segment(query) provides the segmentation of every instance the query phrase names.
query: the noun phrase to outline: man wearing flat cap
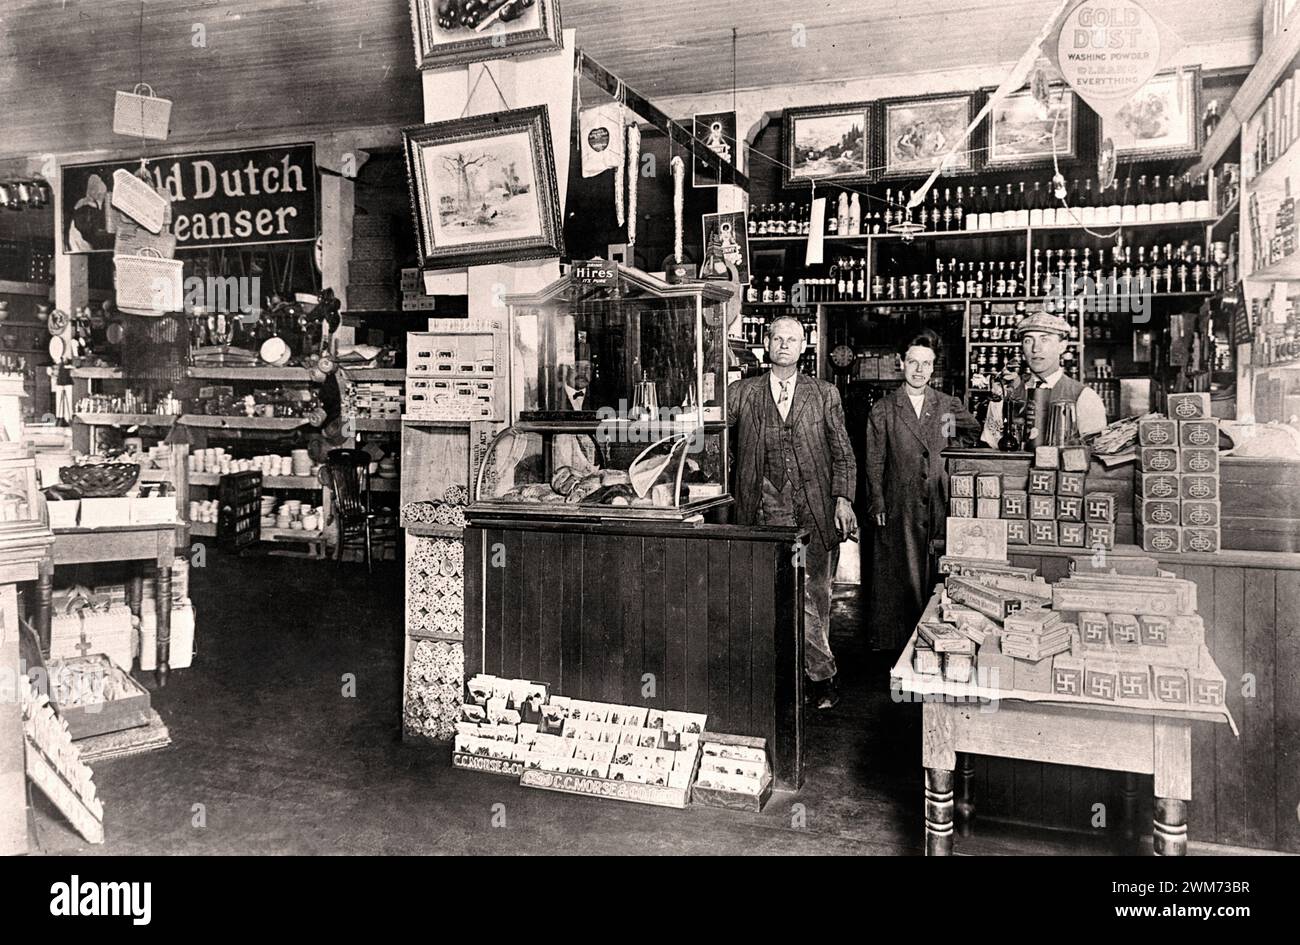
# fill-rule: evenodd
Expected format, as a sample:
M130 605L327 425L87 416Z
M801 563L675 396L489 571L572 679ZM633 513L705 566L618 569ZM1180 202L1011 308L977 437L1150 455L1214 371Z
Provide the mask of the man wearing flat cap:
M1077 430L1085 438L1101 432L1107 425L1105 409L1099 395L1086 385L1066 375L1060 362L1072 333L1068 323L1060 316L1041 311L1024 317L1016 327L1024 360L1030 371L1023 397L1034 406L1034 416L1040 430L1055 403L1074 404ZM986 426L982 439L996 448L999 431L994 429L997 419L990 410L990 422Z

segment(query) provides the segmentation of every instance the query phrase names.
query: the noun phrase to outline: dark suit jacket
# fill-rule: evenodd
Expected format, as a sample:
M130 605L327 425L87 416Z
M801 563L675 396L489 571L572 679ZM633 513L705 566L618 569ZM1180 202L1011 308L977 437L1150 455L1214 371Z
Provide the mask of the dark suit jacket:
M856 485L856 463L845 425L840 395L835 385L798 373L788 420L794 428L794 448L799 477L810 505L819 535L814 536L830 551L841 543L834 523L835 497L854 501ZM765 462L765 421L768 416L764 398L771 400L770 376L765 373L732 383L728 391L728 423L735 431L735 458L732 493L736 503L736 523L743 525L759 525Z
M941 451L958 440L971 443L981 430L978 423L959 399L927 387L919 420L903 385L898 390L882 399L871 410L867 433L866 460L871 518L887 512L886 526L875 529L872 614L873 648L897 651L911 632L930 593L929 554L931 539L943 533L947 512L947 475Z

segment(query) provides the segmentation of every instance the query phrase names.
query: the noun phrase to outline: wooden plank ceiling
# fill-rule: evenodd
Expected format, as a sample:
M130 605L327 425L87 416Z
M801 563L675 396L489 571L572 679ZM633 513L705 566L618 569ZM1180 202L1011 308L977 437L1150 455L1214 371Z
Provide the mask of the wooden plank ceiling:
M273 134L286 140L332 130L419 122L421 97L406 0L145 0L142 27L139 0L6 0L0 9L0 158L120 148L123 142L111 133L113 90L130 87L140 75L173 101L173 143L217 147L233 138ZM1057 0L856 0L794 4L788 0L561 0L564 26L578 29L579 45L650 98L668 98L732 87L732 26L737 27L736 84L741 88L767 87L1000 62L1017 58ZM1204 0L1161 0L1157 9L1191 44L1247 39L1258 35L1261 0L1233 0L1231 16L1205 16ZM806 46L791 42L806 34Z

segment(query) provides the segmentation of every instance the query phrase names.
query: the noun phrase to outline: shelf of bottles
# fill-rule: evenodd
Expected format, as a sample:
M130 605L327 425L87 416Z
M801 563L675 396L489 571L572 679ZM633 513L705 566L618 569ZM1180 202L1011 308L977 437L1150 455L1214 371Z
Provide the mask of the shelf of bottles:
M893 236L889 227L908 222L923 228L913 238L1045 227L1110 226L1214 222L1216 206L1209 177L1172 174L1117 178L1104 192L1090 179L1075 179L1057 188L1050 179L999 184L932 188L921 205L908 209L914 191L886 188L882 197L843 192L828 200L824 236L833 237ZM808 237L811 227L810 203L767 203L752 209L748 227L750 238L798 239Z
M760 353L765 346L767 328L776 318L789 317L797 319L803 327L807 344L799 365L799 371L814 377L818 376L819 329L817 314L804 308L789 306L779 306L774 303L762 308L747 305L742 308L741 331L746 346Z

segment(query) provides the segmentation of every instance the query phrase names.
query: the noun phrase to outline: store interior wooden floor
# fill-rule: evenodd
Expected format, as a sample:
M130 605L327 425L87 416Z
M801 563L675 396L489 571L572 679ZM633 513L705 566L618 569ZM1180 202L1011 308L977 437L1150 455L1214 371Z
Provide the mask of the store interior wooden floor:
M390 562L368 579L363 566L260 556L237 558L214 555L190 576L199 623L199 653L192 668L174 673L169 685L152 696L174 742L164 750L97 763L94 777L105 806L105 844L93 847L83 842L39 791L33 798L33 853L140 854L917 854L922 848L922 789L919 706L892 702L888 687L888 658L863 646L862 607L856 590L838 591L833 634L845 688L840 708L809 723L806 784L798 794L776 794L760 815L691 808L679 811L536 791L493 776L451 769L446 751L403 745L399 740L403 590L401 571ZM958 853L1112 853L1110 838L980 821L970 836L957 838ZM355 697L343 697L346 673L355 675Z

